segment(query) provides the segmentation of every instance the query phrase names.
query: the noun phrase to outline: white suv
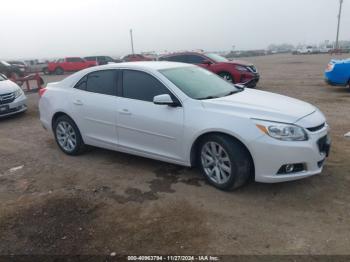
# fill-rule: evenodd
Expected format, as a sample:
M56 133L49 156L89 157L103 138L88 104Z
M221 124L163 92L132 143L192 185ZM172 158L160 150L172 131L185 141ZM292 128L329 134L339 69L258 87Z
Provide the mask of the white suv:
M7 79L4 75L0 74L0 118L8 116L15 114L21 113L27 110L26 100L27 102L27 100L25 95L21 88L15 83L12 81Z
M83 70L68 77L61 82L49 84L47 88L42 90L39 105L41 122L46 129L52 130L58 145L66 154L73 155L81 153L87 144L186 166L199 166L203 174L211 184L221 189L237 188L253 177L256 181L270 183L294 180L303 178L320 173L330 147L327 124L324 115L315 107L302 101L271 93L238 87L222 79L215 74L194 65L168 62L135 62L101 66Z

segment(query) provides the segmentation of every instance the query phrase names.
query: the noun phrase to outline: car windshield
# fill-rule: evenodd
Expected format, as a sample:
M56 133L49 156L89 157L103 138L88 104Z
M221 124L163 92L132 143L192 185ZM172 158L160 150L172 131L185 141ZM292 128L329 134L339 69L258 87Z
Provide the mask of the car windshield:
M205 53L205 55L216 62L228 62L229 60L224 57L221 56L213 53Z
M6 80L6 77L1 74L0 75L0 81L2 81Z
M190 66L188 67L184 67L168 69L160 70L161 73L173 83L188 96L194 99L204 100L205 99L212 99L230 95L239 92L243 90L238 88L232 84L224 80L215 74L205 69L195 66Z
M1 61L2 64L6 66L12 66L10 64L5 61Z

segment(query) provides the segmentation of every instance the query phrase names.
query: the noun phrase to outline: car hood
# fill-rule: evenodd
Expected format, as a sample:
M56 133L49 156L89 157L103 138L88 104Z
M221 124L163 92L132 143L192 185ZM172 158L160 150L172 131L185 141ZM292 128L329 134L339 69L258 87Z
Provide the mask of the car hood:
M224 63L233 64L247 66L253 66L253 64L249 62L241 60L233 60L231 61L226 62Z
M350 58L348 59L344 59L340 60L334 59L331 60L330 63L335 64L350 64Z
M236 114L242 116L253 118L288 123L294 123L317 110L315 107L308 103L292 98L285 96L263 91L249 89L245 89L244 91L225 97L209 100L203 100L202 103L203 107L210 110L218 110Z
M0 81L0 94L4 94L14 92L17 90L18 90L19 86L17 84L10 80L3 80L5 81Z

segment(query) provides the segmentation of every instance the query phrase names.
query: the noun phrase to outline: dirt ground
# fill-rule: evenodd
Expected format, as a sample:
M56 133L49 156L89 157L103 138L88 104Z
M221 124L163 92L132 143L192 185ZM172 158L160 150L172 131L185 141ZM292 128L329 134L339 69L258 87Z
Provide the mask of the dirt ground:
M29 111L22 115L0 120L0 254L109 254L113 252L120 254L217 254L329 254L350 254L350 140L343 135L350 131L350 88L328 87L324 82L322 73L331 56L327 55L295 56L288 55L277 55L246 59L256 64L262 76L259 88L305 100L319 107L325 114L332 129L333 147L323 174L299 181L273 185L252 183L239 190L228 193L219 191L206 184L196 169L191 169L102 149L93 149L79 157L68 157L58 149L51 134L42 128L38 118L38 94L29 94ZM53 81L58 78L49 76L45 81Z

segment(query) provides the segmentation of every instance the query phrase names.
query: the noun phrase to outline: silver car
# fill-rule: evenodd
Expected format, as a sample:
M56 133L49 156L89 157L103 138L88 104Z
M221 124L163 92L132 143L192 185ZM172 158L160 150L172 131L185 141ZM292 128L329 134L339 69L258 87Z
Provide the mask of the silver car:
M15 83L12 81L7 79L4 75L0 74L0 118L11 115L23 112L27 110L27 104L26 106L27 99L24 93L20 87Z

